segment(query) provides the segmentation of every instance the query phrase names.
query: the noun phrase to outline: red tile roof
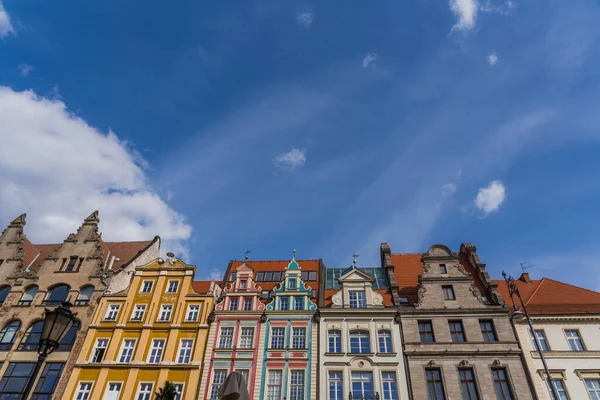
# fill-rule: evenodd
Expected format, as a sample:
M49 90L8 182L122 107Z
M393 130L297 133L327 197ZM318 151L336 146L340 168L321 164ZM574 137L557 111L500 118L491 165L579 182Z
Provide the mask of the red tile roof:
M120 242L102 242L107 246L110 251L110 257L115 256L120 259L117 261L116 259L112 266L112 270L116 270L128 263L140 253L153 243L153 239L148 241L142 241Z
M585 314L600 313L600 293L547 278L539 280L531 280L531 284L519 279L515 280L518 288L527 308L528 313L535 315L544 315ZM512 302L508 293L508 289L504 280L495 280L494 282L498 284L498 289L504 300L510 306L512 306Z
M216 285L220 284L222 282L208 281L193 281L192 284L193 288L197 293L204 294L209 293L211 286L214 283Z

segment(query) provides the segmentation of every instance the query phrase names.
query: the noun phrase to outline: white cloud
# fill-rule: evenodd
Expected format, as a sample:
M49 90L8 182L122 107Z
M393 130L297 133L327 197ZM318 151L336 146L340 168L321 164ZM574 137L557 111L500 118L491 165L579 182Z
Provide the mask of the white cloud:
M18 67L20 75L25 77L29 75L29 74L34 68L33 66L26 64L20 64Z
M478 4L476 0L450 0L449 3L451 11L453 12L458 19L457 23L453 26L452 31L456 29L466 31L471 30L475 25L478 8Z
M516 7L516 1L508 0L501 4L497 4L489 0L480 6L480 10L483 12L492 12L501 14L506 15L510 14L510 11Z
M102 133L68 110L62 101L37 96L33 91L17 92L7 87L0 87L0 139L3 143L0 147L0 213L1 221L9 221L21 213L29 211L26 231L34 242L60 242L80 225L83 219L96 209L100 210L101 228L105 240L132 240L149 239L159 234L163 240L163 250L172 251L186 259L187 253L186 243L191 234L191 228L185 221L183 216L172 209L160 197L148 182L143 168L144 162L138 154L112 132Z
M15 34L15 31L12 25L10 17L8 13L4 7L2 3L2 0L0 0L0 38L7 36L10 34Z
M296 15L296 19L298 24L305 27L310 27L313 21L314 17L314 13L310 12L302 12L298 11Z
M292 148L289 152L279 154L273 161L274 165L280 168L287 170L293 170L299 167L303 166L306 160L306 149L299 150L301 149Z
M501 181L494 180L486 187L480 188L478 193L474 201L475 205L483 214L485 216L492 212L496 211L504 201L506 197L506 192L505 187Z
M453 183L448 183L442 186L442 196L446 197L451 196L455 194L457 189L455 184Z
M493 53L488 54L487 59L488 63L492 66L493 66L497 63L499 59L496 53L493 52Z
M373 61L377 60L378 57L377 54L372 53L368 53L363 59L362 64L363 68L367 68Z

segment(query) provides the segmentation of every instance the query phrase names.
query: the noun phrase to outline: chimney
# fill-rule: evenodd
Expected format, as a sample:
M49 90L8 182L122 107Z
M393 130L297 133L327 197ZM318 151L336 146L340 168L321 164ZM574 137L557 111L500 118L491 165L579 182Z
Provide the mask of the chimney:
M520 280L528 284L531 284L532 282L530 278L529 273L523 272L519 278L519 280Z

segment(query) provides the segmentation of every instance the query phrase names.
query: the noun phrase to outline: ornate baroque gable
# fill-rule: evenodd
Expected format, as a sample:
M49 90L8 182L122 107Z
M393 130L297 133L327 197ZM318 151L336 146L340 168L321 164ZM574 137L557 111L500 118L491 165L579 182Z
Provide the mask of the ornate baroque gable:
M341 274L343 275L338 279L343 288L332 296L332 308L351 308L350 301L351 292L359 292L359 296L364 296L366 308L380 308L384 307L383 302L383 296L372 289L374 280L367 274L363 272L354 265L353 265Z
M215 307L215 311L222 311L226 310L233 311L261 311L265 309L265 305L260 302L260 297L262 293L262 288L256 285L253 278L255 272L246 264L244 263L236 268L236 279L231 283L226 285L222 292L222 299ZM244 310L245 300L251 300L251 308Z
M312 302L310 298L312 294L312 288L304 283L302 279L302 270L294 257L286 268L284 281L272 291L273 300L266 306L266 310L311 310L313 311L317 309L316 304ZM297 308L297 303L298 299L302 299L302 308ZM282 299L287 306L282 309Z

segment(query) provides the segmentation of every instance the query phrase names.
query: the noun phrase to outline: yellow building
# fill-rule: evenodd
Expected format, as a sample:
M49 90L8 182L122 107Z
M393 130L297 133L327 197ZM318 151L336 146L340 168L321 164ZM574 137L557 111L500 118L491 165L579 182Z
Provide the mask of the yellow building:
M213 309L215 296L220 295L220 287L213 282L194 280L195 267L187 265L170 254L167 260L157 259L145 265L136 268L128 288L120 292L103 296L91 323L80 354L65 391L64 399L86 400L90 399L115 400L124 399L149 400L162 387L167 380L175 384L179 394L178 399L196 399L208 330L207 317Z

